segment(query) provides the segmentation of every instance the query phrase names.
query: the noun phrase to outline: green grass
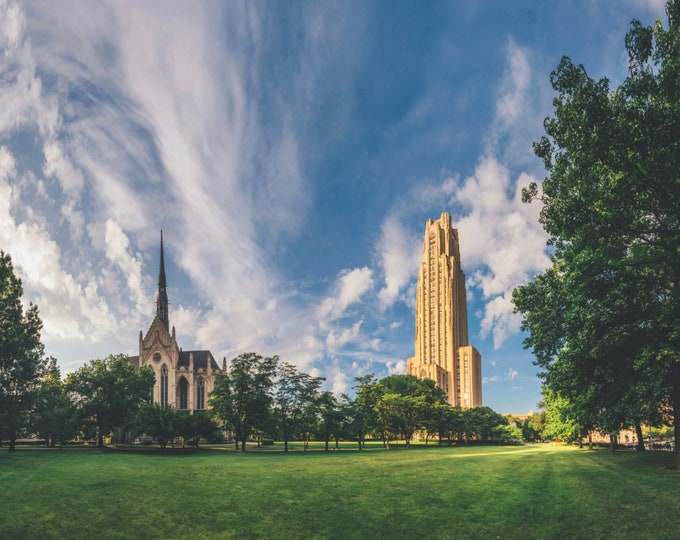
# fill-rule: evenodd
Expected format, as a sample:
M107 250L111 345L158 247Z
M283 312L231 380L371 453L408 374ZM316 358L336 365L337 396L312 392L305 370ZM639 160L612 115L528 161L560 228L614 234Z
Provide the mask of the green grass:
M244 455L230 449L208 450L182 455L108 453L93 449L42 450L36 449L0 450L0 538L343 538L680 538L680 473L670 470L671 453L620 453L612 457L606 450L591 451L559 446L419 448L382 451L301 452L296 444L291 454L253 449Z

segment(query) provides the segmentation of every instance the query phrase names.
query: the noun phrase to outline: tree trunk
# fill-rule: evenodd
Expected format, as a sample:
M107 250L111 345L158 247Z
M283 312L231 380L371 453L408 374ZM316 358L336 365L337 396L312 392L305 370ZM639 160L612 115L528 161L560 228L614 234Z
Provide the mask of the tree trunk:
M246 452L246 438L244 437L241 441L241 452Z
M615 439L615 435L611 434L610 435L610 452L613 456L615 453L616 448Z
M588 436L588 442L589 450L593 450L593 446L592 433L589 433Z
M10 431L9 446L9 451L14 453L15 449L16 437L16 434L13 430L11 433Z
M639 420L635 420L635 429L637 438L636 449L636 450L641 452L645 450L643 434L641 425Z

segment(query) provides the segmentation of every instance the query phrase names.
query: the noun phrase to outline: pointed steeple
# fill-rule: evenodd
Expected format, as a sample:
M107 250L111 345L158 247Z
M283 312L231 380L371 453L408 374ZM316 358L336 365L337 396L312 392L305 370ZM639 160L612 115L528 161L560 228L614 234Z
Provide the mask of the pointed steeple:
M161 229L159 277L158 280L157 309L156 315L163 323L166 328L169 332L168 304L167 287L164 265L163 238L163 234Z

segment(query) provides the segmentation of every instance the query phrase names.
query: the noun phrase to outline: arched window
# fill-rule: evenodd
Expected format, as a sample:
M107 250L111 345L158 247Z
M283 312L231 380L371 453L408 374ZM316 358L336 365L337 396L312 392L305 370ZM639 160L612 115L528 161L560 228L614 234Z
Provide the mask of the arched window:
M185 377L181 377L179 383L179 409L188 409L188 383Z
M196 409L205 409L205 387L203 378L199 377L197 382L196 393Z
M160 402L162 407L167 406L168 402L168 367L164 364L161 369L160 386Z

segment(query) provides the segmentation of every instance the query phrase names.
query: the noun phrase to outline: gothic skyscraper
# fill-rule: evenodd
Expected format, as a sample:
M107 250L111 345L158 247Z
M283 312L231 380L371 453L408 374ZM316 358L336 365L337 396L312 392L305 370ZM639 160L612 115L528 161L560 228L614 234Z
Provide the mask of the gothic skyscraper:
M460 263L458 231L452 228L450 215L443 212L439 220L428 220L426 227L422 262L420 267L416 297L415 338L415 355L407 360L408 374L433 380L444 390L451 405L467 408L482 406L481 357L478 351L468 343L468 335L465 279Z

